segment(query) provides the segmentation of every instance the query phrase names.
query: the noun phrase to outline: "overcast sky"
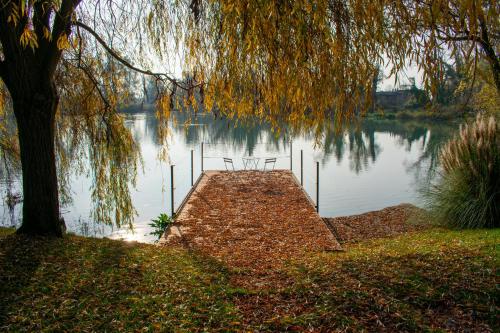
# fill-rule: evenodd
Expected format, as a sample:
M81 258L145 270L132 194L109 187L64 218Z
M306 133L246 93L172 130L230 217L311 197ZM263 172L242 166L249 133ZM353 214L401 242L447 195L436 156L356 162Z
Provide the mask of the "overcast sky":
M409 78L415 78L415 83L418 88L422 88L422 73L418 69L417 65L411 65L406 68L405 73L400 73L398 80L399 80L398 84L409 84ZM384 70L384 75L385 79L381 83L378 88L379 91L387 91L392 90L395 86L395 76L388 77L390 72L391 67L387 66Z

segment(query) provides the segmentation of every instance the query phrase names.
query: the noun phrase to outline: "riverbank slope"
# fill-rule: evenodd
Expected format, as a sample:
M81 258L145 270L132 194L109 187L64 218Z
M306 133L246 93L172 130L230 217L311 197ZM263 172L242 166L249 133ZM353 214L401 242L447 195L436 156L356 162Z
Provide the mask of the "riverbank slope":
M344 252L312 252L267 272L259 278L250 277L244 268L229 267L223 262L189 250L118 241L70 236L63 239L27 238L12 234L12 230L2 229L0 236L0 331L136 331L140 330L213 331L355 330L382 331L464 330L489 332L500 329L496 320L498 293L495 282L499 261L500 230L455 231L433 227L374 239L365 239L343 245Z

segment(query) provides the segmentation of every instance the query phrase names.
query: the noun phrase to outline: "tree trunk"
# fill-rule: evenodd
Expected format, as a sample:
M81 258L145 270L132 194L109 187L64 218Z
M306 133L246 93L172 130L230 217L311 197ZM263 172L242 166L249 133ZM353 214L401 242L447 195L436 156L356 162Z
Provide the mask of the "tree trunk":
M36 92L32 94L25 94L23 99L13 98L13 105L17 123L22 167L23 185L23 213L22 224L18 231L20 233L38 235L48 235L62 237L65 229L64 223L59 214L58 188L55 155L55 118L58 102L58 97L55 88L49 88L45 87L43 92Z
M490 65L492 71L493 79L495 85L497 89L497 91L500 95L500 62L492 45L487 43L482 43L482 47L486 55L486 58Z
M480 43L486 55L486 58L490 65L492 72L494 82L497 89L497 93L500 94L500 62L495 49L494 44L492 44L490 37L490 32L486 23L483 15L479 15L479 19L481 30L481 39Z

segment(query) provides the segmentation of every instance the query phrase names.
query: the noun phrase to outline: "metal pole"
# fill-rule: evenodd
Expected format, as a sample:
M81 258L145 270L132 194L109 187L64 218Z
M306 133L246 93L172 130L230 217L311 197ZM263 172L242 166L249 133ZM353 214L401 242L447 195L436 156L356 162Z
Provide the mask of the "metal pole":
M292 152L293 154L292 145L292 140L290 140L290 170L293 170L293 165Z
M171 165L171 217L173 218L175 214L174 205L174 165Z
M194 170L193 165L193 155L194 151L192 149L191 152L191 186L193 186L194 182L194 173L193 168Z
M300 161L301 165L300 170L300 178L301 186L303 186L303 150L301 150Z
M316 185L316 209L319 214L319 162L316 162L317 169L316 178L317 178Z
M201 172L205 171L204 170L204 166L203 164L204 160L204 156L203 158L204 154L203 152L204 148L204 144L205 143L201 142Z

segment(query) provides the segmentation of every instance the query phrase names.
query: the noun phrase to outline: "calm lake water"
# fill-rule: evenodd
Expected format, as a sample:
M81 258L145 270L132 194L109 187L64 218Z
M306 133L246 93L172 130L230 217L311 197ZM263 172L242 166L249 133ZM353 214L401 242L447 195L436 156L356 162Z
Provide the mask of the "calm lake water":
M357 214L403 203L421 204L419 191L435 174L438 149L442 143L453 135L459 125L453 123L392 120L366 120L340 133L327 133L317 143L313 135L303 134L292 137L292 165L294 173L300 180L300 151L303 150L303 171L304 187L312 198L316 200L316 162L320 163L320 184L319 207L321 217L331 217ZM83 176L72 178L73 203L62 210L69 231L82 235L151 242L155 239L150 234L149 221L162 213L170 213L170 164L174 164L175 206L179 206L191 187L190 164L191 149L194 151L194 179L201 173L201 143L204 142L204 169L225 169L222 157L232 158L236 169L243 169L242 157L251 156L260 158L259 168L263 168L263 158L277 157L276 169L290 169L290 138L283 135L278 137L266 126L236 126L228 120L215 120L209 115L201 116L187 125L174 126L168 145L170 162L159 162L158 157L159 147L156 130L157 124L154 115L143 113L126 116L126 122L140 146L144 163L144 172L139 173L136 187L132 192L133 202L138 214L135 219L133 231L126 228L118 229L102 225L89 218L92 205L90 194L91 180ZM0 212L1 224L8 226L18 222L20 215L20 204L11 212L4 202ZM2 194L7 193L4 183L0 188Z

